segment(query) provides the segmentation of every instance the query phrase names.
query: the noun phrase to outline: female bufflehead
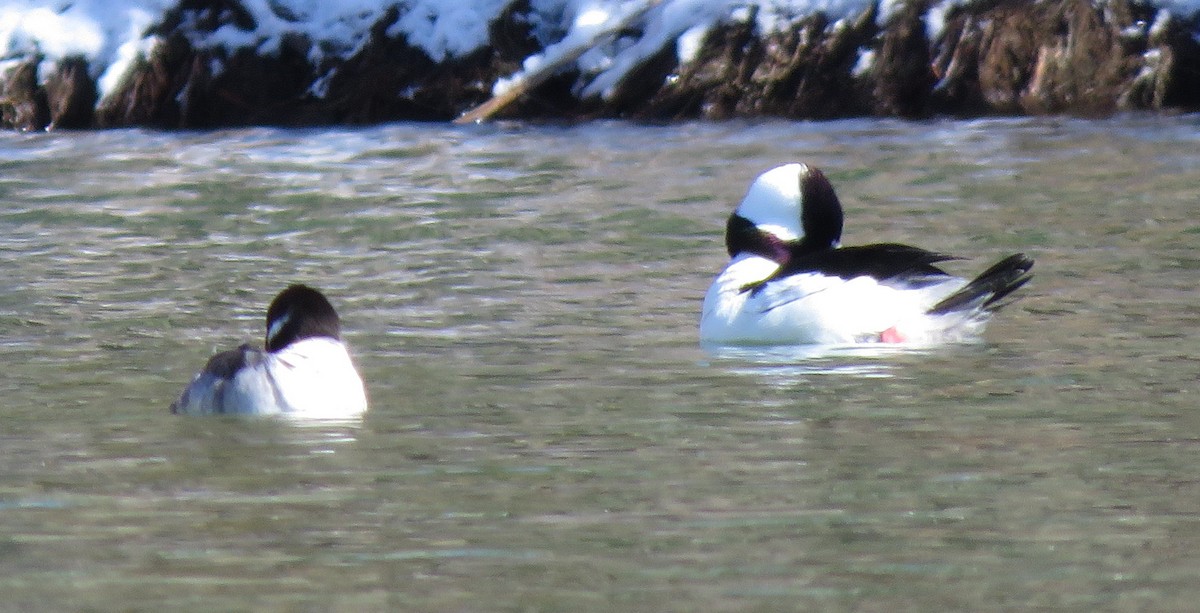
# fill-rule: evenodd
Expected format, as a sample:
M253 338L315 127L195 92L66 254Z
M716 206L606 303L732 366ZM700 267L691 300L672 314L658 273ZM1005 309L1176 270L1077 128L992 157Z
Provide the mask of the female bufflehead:
M832 186L820 170L803 164L788 164L765 172L754 181L740 205L728 220L725 239L731 261L712 283L703 304L699 335L704 342L722 344L763 344L932 343L965 339L978 333L993 312L1006 303L1002 300L1030 280L1033 261L1021 253L1009 256L970 281L948 275L935 264L955 257L894 243L839 248L844 213Z
M280 293L268 307L265 352L246 345L214 355L171 407L173 414L283 414L289 416L323 418L359 417L366 409L367 405L363 383L340 339L340 325L337 313L329 302L319 291L303 285L292 285Z

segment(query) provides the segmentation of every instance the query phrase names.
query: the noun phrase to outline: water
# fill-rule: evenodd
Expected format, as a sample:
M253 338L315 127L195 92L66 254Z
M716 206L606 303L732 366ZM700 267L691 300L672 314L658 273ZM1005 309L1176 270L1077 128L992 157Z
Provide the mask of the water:
M0 592L5 610L469 610L522 611L1013 610L1183 610L1195 604L1200 566L1200 424L1198 392L1200 119L1132 117L1100 122L1065 120L690 124L664 127L611 124L563 127L395 125L376 128L163 134L131 131L0 136ZM755 174L775 164L801 158L825 169L847 208L846 244L894 240L971 257L949 267L966 275L1013 251L1027 251L1039 261L1024 299L1001 314L979 344L922 352L705 351L696 340L700 297L723 261L722 223ZM288 282L324 288L342 314L346 335L367 382L372 408L363 422L304 425L278 421L179 418L166 408L211 352L262 337L264 305Z

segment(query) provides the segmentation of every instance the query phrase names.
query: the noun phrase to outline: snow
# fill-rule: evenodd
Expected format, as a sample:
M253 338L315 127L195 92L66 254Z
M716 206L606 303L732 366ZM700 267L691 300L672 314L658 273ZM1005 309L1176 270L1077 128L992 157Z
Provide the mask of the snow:
M403 33L410 43L425 50L437 62L451 56L460 56L471 52L487 43L489 35L488 26L510 2L510 0L476 0L470 3L441 0L416 1L408 12L403 14L395 25L387 33L393 36Z
M629 36L617 40L612 47L596 47L580 58L580 63L585 72L595 72L598 76L581 91L584 97L600 95L606 97L611 94L623 75L662 49L666 41L678 40L683 33L695 27L707 29L729 12L731 3L726 1L698 0L676 0L669 2L664 2L659 10L646 14L641 36L631 41Z
M714 25L756 19L756 26L765 33L782 30L819 10L834 22L859 16L874 0L529 0L529 19L535 38L544 46L542 52L525 59L523 72L495 84L498 92L541 67L560 63L573 66L584 76L578 93L583 96L609 96L626 72L673 41L680 60L694 58L706 34ZM398 9L399 18L385 33L403 37L437 61L466 55L488 43L489 26L514 0L240 0L257 25L250 31L228 24L213 32L198 31L195 14L184 14L183 31L195 48L230 51L249 48L261 54L277 54L286 37L299 34L312 41L308 59L318 66L337 65L325 60L352 57L368 40L370 30L390 8ZM0 63L38 53L52 63L74 55L86 58L104 96L114 90L133 61L150 53L158 41L149 33L176 4L178 0L3 0L0 4ZM1156 6L1186 18L1200 11L1200 0L1157 0ZM928 15L930 37L938 34L947 10L967 0L938 0ZM904 0L880 0L879 21L884 22ZM609 32L628 14L645 11L644 15L615 34ZM869 65L869 56L862 57L862 65ZM313 92L322 93L318 82Z
M63 0L56 2L45 0L6 0L0 7L0 58L7 59L29 53L38 53L55 62L74 55L89 59L95 77L101 77L106 84L116 80L106 74L114 71L123 72L137 51L143 48L147 29L165 10L170 3L165 1L146 0L118 3L101 0Z

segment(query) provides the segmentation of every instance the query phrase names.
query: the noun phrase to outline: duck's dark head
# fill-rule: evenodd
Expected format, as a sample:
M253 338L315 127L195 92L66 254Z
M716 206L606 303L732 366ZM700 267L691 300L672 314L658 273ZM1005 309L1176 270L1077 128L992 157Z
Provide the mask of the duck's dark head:
M727 223L726 245L731 258L743 253L752 253L774 260L782 265L791 257L835 248L839 244L843 221L842 209L832 185L820 170L805 164L794 163L777 167L762 174L753 182L743 200Z
M340 324L338 316L334 308L321 292L305 285L296 284L290 286L275 297L267 310L267 330L265 347L268 352L278 351L294 342L308 338L321 337L328 337L336 340L340 338Z

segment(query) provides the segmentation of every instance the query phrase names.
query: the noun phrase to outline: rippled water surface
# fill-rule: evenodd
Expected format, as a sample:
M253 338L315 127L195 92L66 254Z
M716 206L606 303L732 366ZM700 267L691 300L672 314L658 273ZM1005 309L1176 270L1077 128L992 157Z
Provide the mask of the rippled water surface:
M1108 121L854 122L450 128L434 125L171 134L124 131L0 136L0 610L764 611L769 610L1187 610L1200 598L1200 358L1200 207L1200 119L1131 117ZM966 275L1013 251L1027 251L1039 262L1024 297L993 322L982 343L924 352L705 351L695 333L701 296L723 261L724 219L758 171L791 160L808 160L827 171L847 208L846 244L894 240L970 257L949 267ZM337 306L372 402L362 423L299 424L276 420L179 418L166 407L213 351L261 338L265 303L291 281L321 286Z

